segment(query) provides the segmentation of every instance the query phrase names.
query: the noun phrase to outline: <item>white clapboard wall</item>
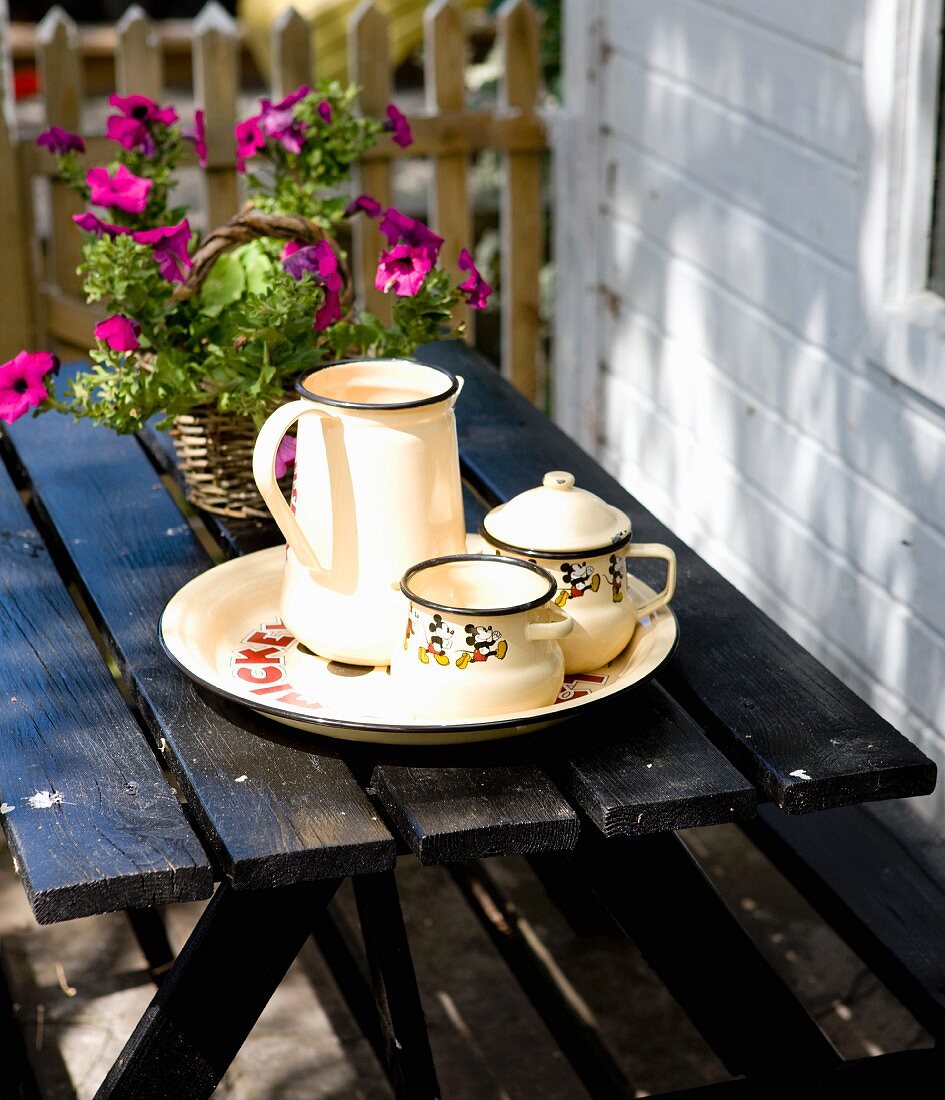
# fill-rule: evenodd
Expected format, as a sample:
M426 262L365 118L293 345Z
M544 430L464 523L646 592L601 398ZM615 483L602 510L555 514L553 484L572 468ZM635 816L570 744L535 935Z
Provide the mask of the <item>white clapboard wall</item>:
M558 300L555 415L650 508L929 754L945 765L945 353L945 303L922 292L930 213L941 0L565 0L565 105L554 123ZM924 808L945 822L945 799L933 797Z

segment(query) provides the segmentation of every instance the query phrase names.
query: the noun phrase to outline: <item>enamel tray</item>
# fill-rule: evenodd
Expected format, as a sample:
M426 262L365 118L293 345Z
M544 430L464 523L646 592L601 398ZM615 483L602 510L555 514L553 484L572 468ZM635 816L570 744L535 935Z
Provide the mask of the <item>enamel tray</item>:
M278 608L285 549L282 545L248 555L213 568L190 581L169 601L160 621L159 636L166 653L190 677L211 691L244 705L276 721L301 730L354 741L411 745L441 745L487 740L523 734L564 721L581 710L635 687L652 677L673 652L679 635L675 616L666 608L640 623L626 649L608 665L587 673L567 677L555 705L503 715L431 723L413 718L392 689L387 667L365 668L326 660L305 649L281 626ZM635 578L627 576L628 594L639 603L651 598L654 591Z

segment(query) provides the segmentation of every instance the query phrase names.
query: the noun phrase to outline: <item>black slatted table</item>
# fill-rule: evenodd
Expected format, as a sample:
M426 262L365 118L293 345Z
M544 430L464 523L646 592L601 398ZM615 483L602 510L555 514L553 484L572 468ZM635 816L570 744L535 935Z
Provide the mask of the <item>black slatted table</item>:
M207 550L167 489L173 471L167 438L153 431L136 440L50 415L3 429L0 480L0 715L0 795L3 824L36 917L47 923L115 909L127 910L161 985L99 1096L203 1097L211 1093L306 938L313 934L400 1097L422 1100L439 1094L392 871L398 852L411 852L422 864L447 864L593 1096L632 1096L632 1086L567 1004L547 967L527 949L480 859L497 854L527 854L553 896L593 895L607 919L632 937L733 1074L764 1081L833 1073L840 1060L818 1027L761 957L673 832L681 828L752 819L759 801L791 815L929 792L936 782L933 764L679 540L464 344L451 342L424 347L419 357L465 376L457 413L469 525L474 529L486 508L538 483L547 469L569 469L579 483L630 513L638 539L673 545L681 568L674 607L681 625L681 646L657 681L565 725L507 742L445 749L383 749L298 735L195 688L163 658L155 634L159 613L174 591L210 564ZM209 895L220 882L194 933L174 964L152 906ZM203 519L223 556L247 553L277 541L270 524ZM352 934L326 907L344 878L353 877L369 974L360 970ZM111 676L82 617L93 624L118 677Z

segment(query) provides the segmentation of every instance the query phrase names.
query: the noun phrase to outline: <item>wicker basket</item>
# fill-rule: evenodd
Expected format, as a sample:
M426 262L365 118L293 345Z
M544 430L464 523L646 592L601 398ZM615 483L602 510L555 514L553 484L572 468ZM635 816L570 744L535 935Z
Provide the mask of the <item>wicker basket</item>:
M176 417L170 432L176 452L178 468L183 478L187 499L197 507L209 512L237 519L268 518L270 514L259 493L252 474L252 457L257 434L255 423L251 417L220 413L214 404ZM278 482L286 491L291 484L291 473Z
M252 472L252 457L257 431L252 417L221 413L214 401L175 418L171 433L188 500L200 509L233 518L268 518L269 514L256 487ZM313 244L325 235L315 223L301 216L259 213L249 203L238 215L209 235L195 254L186 280L173 293L176 300L186 299L197 293L218 257L256 238L267 237ZM343 267L344 287L342 294L342 315L350 314L352 306L351 281ZM288 474L280 483L287 489L292 480ZM287 401L296 395L286 394Z

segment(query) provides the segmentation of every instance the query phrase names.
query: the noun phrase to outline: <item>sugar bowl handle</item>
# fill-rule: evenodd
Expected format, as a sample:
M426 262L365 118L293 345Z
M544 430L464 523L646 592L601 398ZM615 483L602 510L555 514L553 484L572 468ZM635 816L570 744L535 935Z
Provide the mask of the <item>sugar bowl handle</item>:
M658 595L637 608L637 618L642 619L665 607L671 600L675 592L677 571L676 555L673 550L662 544L631 543L628 547L626 553L626 557L647 558L661 558L667 563L666 581L663 589Z

